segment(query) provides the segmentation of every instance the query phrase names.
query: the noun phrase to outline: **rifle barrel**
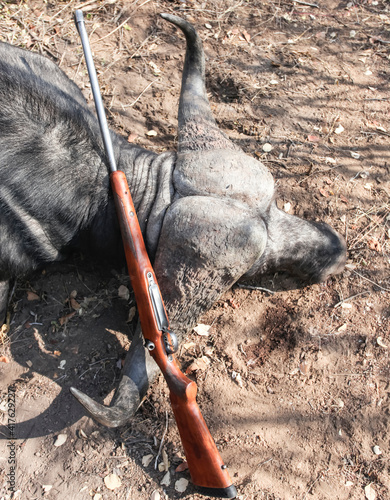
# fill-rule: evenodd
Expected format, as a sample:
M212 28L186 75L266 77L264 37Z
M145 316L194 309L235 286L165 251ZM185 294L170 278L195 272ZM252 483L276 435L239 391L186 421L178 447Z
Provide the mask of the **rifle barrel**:
M81 40L89 76L97 114L102 135L106 154L111 172L117 171L117 168L110 133L102 100L95 68L88 38L85 27L83 13L81 10L76 10L74 15L75 23L79 33Z

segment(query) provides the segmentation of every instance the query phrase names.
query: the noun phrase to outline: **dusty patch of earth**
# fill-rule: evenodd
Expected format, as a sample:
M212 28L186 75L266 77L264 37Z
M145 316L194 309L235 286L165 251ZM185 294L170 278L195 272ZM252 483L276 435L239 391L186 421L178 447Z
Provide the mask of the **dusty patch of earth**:
M161 12L173 12L193 22L205 43L209 95L218 124L249 154L259 157L278 179L279 204L292 213L330 223L346 237L349 249L347 270L322 285L302 286L283 275L270 276L255 284L273 292L234 287L200 321L212 326L207 337L191 332L178 353L184 369L203 356L207 356L191 374L199 384L199 404L232 475L241 499L354 499L390 497L389 440L390 385L389 276L389 139L390 5L384 1L317 1L318 8L288 1L153 1L85 2L94 55L112 127L135 142L156 151L175 148L176 114L185 44L180 33L157 16ZM67 390L73 384L99 400L109 402L120 375L120 366L134 328L127 318L133 302L118 297L118 287L129 283L124 271L101 270L77 257L65 264L54 266L16 283L11 305L11 328L2 348L1 379L0 493L9 499L7 480L10 436L7 427L7 402L14 387L16 402L16 499L149 499L156 490L164 498L201 499L190 484L183 494L175 491L175 482L189 473L174 471L184 458L162 379L153 386L130 426L116 430L107 430L87 418ZM77 2L29 2L1 4L1 39L51 56L84 90L87 98L91 98L76 31L70 18ZM170 485L160 485L166 471L155 470L154 462L167 424L163 447L169 461ZM108 490L103 479L112 473L119 475L122 486ZM59 448L53 445L59 434L67 434L67 441ZM141 459L150 454L154 460L146 466ZM270 153L262 150L265 143L272 145Z

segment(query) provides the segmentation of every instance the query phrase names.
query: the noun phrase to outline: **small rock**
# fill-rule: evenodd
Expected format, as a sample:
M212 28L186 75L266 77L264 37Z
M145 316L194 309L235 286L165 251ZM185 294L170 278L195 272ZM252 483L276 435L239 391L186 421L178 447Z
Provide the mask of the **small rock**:
M54 443L54 444L55 447L59 447L63 445L66 441L67 439L67 434L59 434L56 439Z
M265 143L262 148L264 152L268 152L272 151L273 147L271 144L267 143Z
M160 493L156 490L154 491L153 491L150 497L150 500L160 500L161 498L161 497Z
M242 389L243 385L242 379L240 373L233 371L232 372L231 376L234 381L235 381Z
M121 486L121 480L117 474L112 473L112 474L107 475L104 479L104 482L107 488L111 490L113 490Z
M289 212L291 208L291 203L289 202L287 202L285 203L283 208L286 213L288 213Z
M130 294L129 289L124 285L120 285L118 289L118 297L125 300L129 300Z
M350 33L350 37L353 38L356 36L356 31L355 30L351 30Z
M354 483L351 481L346 481L345 486L349 487L353 486Z
M146 135L150 137L152 137L157 136L157 132L153 130L148 131L146 134Z
M181 493L185 491L187 489L189 481L183 477L175 482L175 490Z
M42 489L44 490L44 494L45 493L49 492L52 488L54 486L50 485L42 485Z
M345 130L343 126L340 123L334 131L336 134L340 134Z
M357 159L361 158L360 157L360 154L352 151L351 154L350 152L352 158Z
M102 496L100 493L96 493L93 497L93 500L102 500L103 497Z
M376 445L374 446L373 447L373 451L375 455L381 455L382 453L382 452L379 447L380 446Z

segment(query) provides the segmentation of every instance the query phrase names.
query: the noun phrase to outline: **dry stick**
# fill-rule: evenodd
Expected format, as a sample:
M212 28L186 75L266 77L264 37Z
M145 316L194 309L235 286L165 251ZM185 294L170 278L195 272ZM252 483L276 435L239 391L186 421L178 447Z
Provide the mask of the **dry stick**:
M390 292L390 289L382 287L382 286L377 283L373 281L368 278L365 277L359 273L357 271L353 270L354 273L363 279L373 284L381 289L385 291Z
M357 297L367 293L371 293L370 289L365 291L361 292L349 297L342 300L337 303L334 307L335 308L339 307L341 305L346 302L351 300Z
M149 88L152 85L158 81L158 79L156 79L148 84L145 88L134 101L130 104L126 105L122 105L122 108L125 109L125 108L134 106L142 96Z
M270 294L275 294L275 292L266 288L261 287L257 286L246 285L240 284L239 283L237 284L239 288L254 290L257 290L264 291Z
M168 413L166 410L166 422L164 431L160 444L159 448L158 453L155 460L155 470L157 469L157 465L158 459L160 455L162 448L165 436L168 429Z
M320 8L319 5L306 2L299 0L293 0L293 2L299 4L315 8Z

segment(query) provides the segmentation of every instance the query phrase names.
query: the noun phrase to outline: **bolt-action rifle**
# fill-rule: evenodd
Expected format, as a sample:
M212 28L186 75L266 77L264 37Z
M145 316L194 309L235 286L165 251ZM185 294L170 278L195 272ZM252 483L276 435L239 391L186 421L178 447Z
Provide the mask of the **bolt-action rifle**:
M128 269L137 304L145 345L162 372L169 388L171 404L182 442L192 480L202 493L219 498L235 498L237 493L196 402L197 385L182 373L175 359L174 354L178 347L176 336L170 329L168 319L157 280L147 253L126 178L124 173L117 168L110 136L88 39L81 10L76 10L75 21L82 43L101 131L110 170L110 182L113 193L123 241Z

